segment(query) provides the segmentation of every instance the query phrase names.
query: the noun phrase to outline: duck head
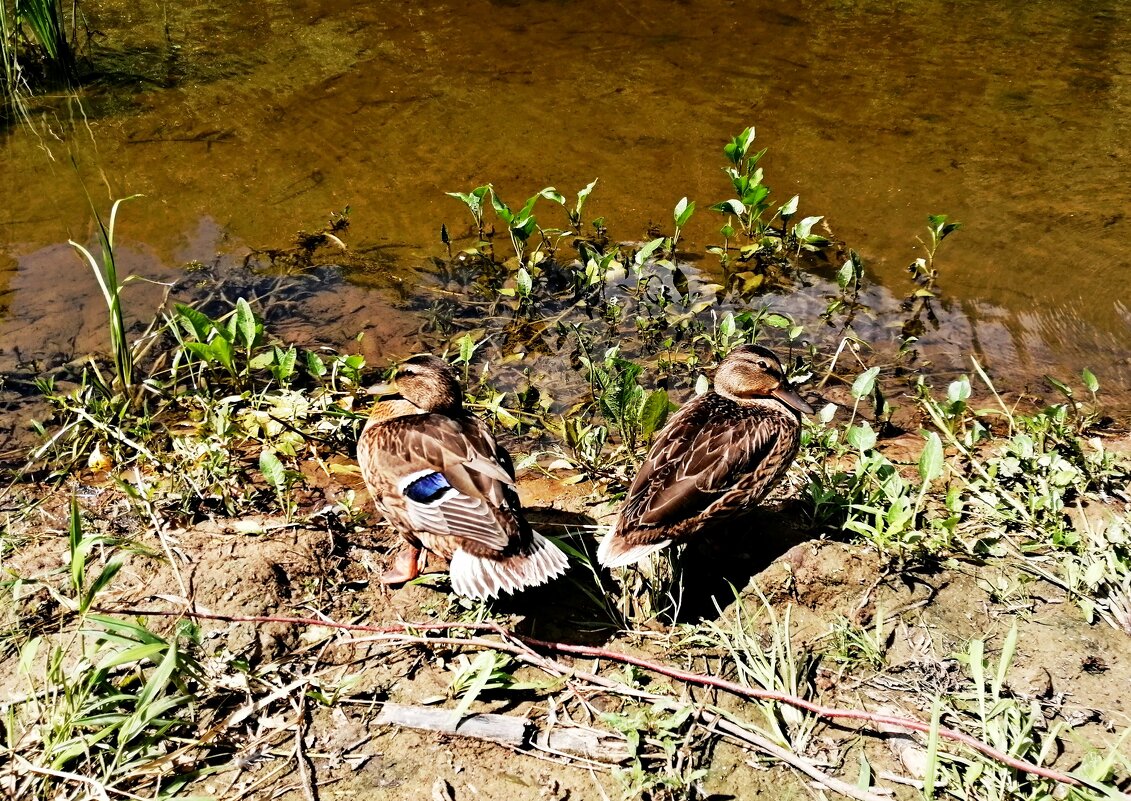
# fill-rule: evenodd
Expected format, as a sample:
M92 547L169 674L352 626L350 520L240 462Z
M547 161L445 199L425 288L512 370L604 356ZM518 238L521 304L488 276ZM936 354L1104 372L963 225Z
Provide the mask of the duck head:
M409 404L420 412L430 413L453 414L461 412L463 407L463 394L456 371L447 361L431 355L420 355L406 360L398 366L395 374L389 383L374 386L367 389L368 394L379 396L378 407L388 404Z
M799 413L813 413L813 408L796 393L786 379L781 363L775 354L767 348L754 345L744 345L735 349L722 361L715 375L714 384L715 392L738 403L774 398Z

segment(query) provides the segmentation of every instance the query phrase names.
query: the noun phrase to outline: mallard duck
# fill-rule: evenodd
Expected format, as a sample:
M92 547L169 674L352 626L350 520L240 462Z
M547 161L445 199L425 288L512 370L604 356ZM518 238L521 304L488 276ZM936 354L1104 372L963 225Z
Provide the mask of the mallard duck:
M417 577L426 558L422 548L450 559L451 587L463 597L488 598L545 583L564 572L568 562L563 552L532 529L524 517L515 489L514 467L507 452L498 445L486 425L463 407L463 394L455 370L443 359L428 355L409 358L399 365L392 383L368 390L379 397L358 440L357 463L376 506L408 542L396 556L393 567L381 577L385 584L403 583Z
M626 566L674 542L684 541L703 530L741 516L753 509L782 477L799 449L800 413L812 413L812 408L789 386L777 356L765 347L746 345L735 349L721 362L714 379L713 390L686 403L660 432L633 482L614 526L599 545L598 560L607 567Z

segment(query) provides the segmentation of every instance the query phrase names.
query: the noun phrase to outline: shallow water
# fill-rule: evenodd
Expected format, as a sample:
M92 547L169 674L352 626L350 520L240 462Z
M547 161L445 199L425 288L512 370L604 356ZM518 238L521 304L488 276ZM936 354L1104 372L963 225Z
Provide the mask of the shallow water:
M76 334L70 309L97 310L94 282L64 242L91 237L83 182L104 208L111 197L145 193L123 208L119 231L130 271L168 277L183 262L245 247L277 246L349 204L353 214L347 242L408 274L440 251L439 225L466 231L465 211L442 193L490 182L512 203L551 183L568 195L599 177L587 216L606 215L619 238L638 239L651 219L666 224L675 201L687 194L701 206L684 235L694 250L714 240L721 220L705 207L727 196L720 146L751 123L768 154L765 177L779 202L800 193L802 214L825 214L836 236L863 254L871 275L890 296L911 290L905 267L919 254L927 213L944 213L965 224L938 252L945 327L938 336L955 365L971 352L1013 388L1038 387L1044 372L1072 379L1085 365L1098 374L1112 408L1131 411L1131 296L1126 213L1131 204L1131 2L1028 2L724 2L573 3L569 2L354 3L313 0L248 4L100 4L92 23L102 32L95 67L108 78L86 90L81 104L58 102L51 134L39 142L24 129L4 133L0 215L0 348L64 353L99 346L97 323Z

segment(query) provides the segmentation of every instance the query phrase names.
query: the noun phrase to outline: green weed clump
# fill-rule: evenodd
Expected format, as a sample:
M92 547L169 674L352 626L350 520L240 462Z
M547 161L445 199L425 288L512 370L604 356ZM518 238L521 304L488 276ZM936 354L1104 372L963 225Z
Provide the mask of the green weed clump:
M443 354L461 371L469 405L507 441L518 462L615 502L678 399L709 390L709 372L734 346L761 341L778 349L791 377L829 398L804 428L801 453L780 499L811 536L843 539L880 553L890 574L965 564L1007 563L1062 589L1085 614L1131 634L1131 525L1126 514L1131 467L1103 447L1095 375L1082 372L1085 402L1058 381L1059 401L1039 408L1006 401L979 364L941 390L917 364L915 351L935 319L939 246L959 225L933 214L891 348L863 341L853 326L866 313L867 272L862 258L817 231L821 216L799 217L800 200L773 201L750 127L722 150L728 198L708 207L725 218L716 271L700 270L685 258L697 204L684 196L672 208L671 227L637 243L614 241L605 218L584 219L594 180L571 199L547 186L512 208L489 183L452 195L472 217L465 235L440 229L447 258L437 258L428 302L420 301L420 348ZM357 356L279 341L266 321L269 301L247 294L226 303L174 303L130 342L114 258L115 203L107 227L99 223L100 255L76 244L105 295L111 356L38 382L55 413L38 425L44 440L28 464L55 480L85 468L103 474L160 533L167 520L271 512L293 521L311 513L304 464L331 472L326 455L351 452L360 421L352 406L373 369ZM259 681L237 655L208 656L193 626L158 631L135 619L98 610L119 579L126 543L84 535L77 505L72 506L65 577L37 582L52 599L52 629L23 620L9 634L30 694L6 706L7 743L21 766L20 789L49 796L67 779L122 794L169 797L231 757L200 722L237 719L231 685ZM537 661L486 649L472 659L462 652L444 656L457 718L489 694L563 698L623 737L628 753L615 774L625 798L702 798L710 747L721 731L813 775L824 732L818 714L767 699L751 701L740 710L707 701L695 704L626 676L633 690L618 706L596 710L566 676ZM1042 726L1035 711L1005 689L1017 635L1014 629L992 667L980 638L955 656L967 673L926 700L934 721L915 786L922 797L1043 798L1054 787L940 741L938 727L951 726L1036 763L1049 763L1068 730ZM797 639L789 608L780 613L755 586L756 610L743 587L717 619L663 627L672 655L690 654L744 687L817 703L820 671L884 673L889 633L879 612L871 624L841 614L830 626L824 653ZM683 585L674 548L648 570L611 577L593 566L591 535L561 536L563 550L587 567L568 579L588 604L583 629L659 627L656 619L679 619ZM828 289L812 319L796 319L774 302L823 271ZM1126 769L1117 758L1090 754L1077 772L1100 785ZM449 601L446 611L471 626L494 618L494 607ZM292 266L308 265L321 243L341 244L334 227L307 240ZM863 749L857 789L880 786ZM546 680L520 675L520 663L548 669ZM334 692L311 692L310 698L332 704Z
M6 0L0 3L0 109L0 115L26 116L26 97L43 86L59 85L73 86L77 80L76 48L82 16L77 4L66 5L58 0Z

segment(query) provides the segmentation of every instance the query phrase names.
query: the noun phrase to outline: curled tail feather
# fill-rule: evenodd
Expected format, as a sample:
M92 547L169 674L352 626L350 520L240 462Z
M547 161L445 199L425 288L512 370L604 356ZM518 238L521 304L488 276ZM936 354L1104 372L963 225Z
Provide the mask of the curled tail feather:
M501 559L475 556L461 549L455 551L451 559L449 571L453 590L459 595L476 599L495 598L502 592L513 593L525 588L543 584L565 572L569 562L564 553L551 542L534 531L530 552Z
M617 531L614 527L604 538L599 545L597 554L599 563L606 568L623 567L634 563L653 553L662 549L671 544L671 539L661 540L657 542L633 545L617 535Z

